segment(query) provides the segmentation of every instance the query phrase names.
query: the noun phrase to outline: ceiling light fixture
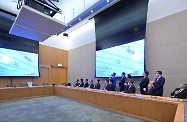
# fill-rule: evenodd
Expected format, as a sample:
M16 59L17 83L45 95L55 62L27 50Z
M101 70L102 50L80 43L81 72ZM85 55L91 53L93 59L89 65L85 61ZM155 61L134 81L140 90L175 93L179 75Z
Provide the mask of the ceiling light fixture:
M91 10L91 13L93 13L93 10Z
M81 18L78 19L81 20Z
M111 1L107 0L107 2L109 2Z

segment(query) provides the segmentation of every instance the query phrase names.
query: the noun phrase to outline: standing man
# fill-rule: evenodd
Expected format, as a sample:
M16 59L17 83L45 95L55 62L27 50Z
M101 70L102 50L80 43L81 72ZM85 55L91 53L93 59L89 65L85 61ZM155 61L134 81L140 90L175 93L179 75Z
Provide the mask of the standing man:
M116 76L115 78L116 74L115 72L110 76L112 76L113 86L116 87Z
M165 79L162 75L162 71L157 71L156 73L155 86L157 90L157 94L155 95L159 96L163 96L164 85L165 83Z
M119 81L118 82L120 89L120 91L124 91L124 84L126 80L125 73L126 72L122 72L121 76L122 76L121 80Z
M144 77L141 81L138 88L140 88L141 95L142 94L144 94L145 93L143 89L145 88L147 93L148 91L149 77L148 79L149 72L148 71L144 71L143 75Z

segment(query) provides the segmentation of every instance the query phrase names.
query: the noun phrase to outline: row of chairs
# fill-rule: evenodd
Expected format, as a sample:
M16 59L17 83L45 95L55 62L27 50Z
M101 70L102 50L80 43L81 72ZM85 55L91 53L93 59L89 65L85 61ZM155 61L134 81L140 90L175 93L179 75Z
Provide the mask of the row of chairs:
M16 85L17 84L10 84L6 86L9 87L14 87L15 89ZM26 84L20 84L20 87L28 87L28 86L27 82ZM49 86L49 83L43 83L43 86ZM32 86L38 86L38 84L32 84Z

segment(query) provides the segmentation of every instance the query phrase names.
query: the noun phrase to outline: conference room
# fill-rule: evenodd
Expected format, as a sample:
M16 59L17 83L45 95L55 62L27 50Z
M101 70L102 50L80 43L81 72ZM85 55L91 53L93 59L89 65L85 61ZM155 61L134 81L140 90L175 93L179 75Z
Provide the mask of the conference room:
M186 55L187 49L187 31L186 27L187 21L187 0L5 0L0 2L0 121L129 121L146 121L183 122L187 121L187 80L186 65L187 59Z

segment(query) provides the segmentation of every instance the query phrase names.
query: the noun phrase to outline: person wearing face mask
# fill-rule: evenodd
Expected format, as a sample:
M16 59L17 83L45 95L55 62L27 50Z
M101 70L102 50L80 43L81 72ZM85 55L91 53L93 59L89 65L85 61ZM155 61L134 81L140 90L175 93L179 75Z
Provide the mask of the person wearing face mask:
M113 80L111 78L109 81L109 85L107 89L107 91L115 91L115 88L113 84Z
M109 86L109 80L107 78L105 81L105 85L103 89L103 90L107 90Z
M88 79L85 80L84 88L87 88L89 86L88 81Z
M100 85L99 81L101 80L98 79L94 82L96 82L95 85L94 89L100 89Z
M125 73L126 72L122 72L121 76L122 76L121 80L119 81L118 82L120 89L120 91L124 91L124 84L126 80Z
M171 94L172 99L173 98L177 98L186 99L187 97L187 82L181 82L183 83L179 84L179 88L176 88Z
M164 87L165 81L165 79L162 75L162 71L157 71L156 73L155 86L157 90L157 92L156 96L163 96Z
M144 71L143 76L144 76L141 81L138 88L140 88L141 95L142 94L144 94L145 93L143 89L145 88L147 93L148 91L149 77L148 79L149 72L148 71Z
M83 79L81 77L80 81L81 81L78 86L79 87L83 87L84 85Z
M129 79L128 85L124 91L124 93L135 93L136 91L136 89L134 85L133 84L133 80L131 79Z
M148 92L146 88L143 88L143 92L142 90L143 94L148 95L156 95L157 91L157 89L155 87L155 82L154 81L150 81L149 83L150 87L151 87L149 91Z
M94 85L93 80L90 80L90 84L89 84L88 88L93 89L94 87Z

